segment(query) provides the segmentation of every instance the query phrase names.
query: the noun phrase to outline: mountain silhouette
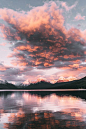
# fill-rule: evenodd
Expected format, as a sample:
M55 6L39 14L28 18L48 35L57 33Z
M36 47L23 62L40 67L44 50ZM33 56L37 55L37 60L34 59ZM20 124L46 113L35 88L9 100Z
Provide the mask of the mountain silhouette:
M3 80L0 84L0 89L18 89L16 88L18 87L13 84L6 82L8 81L3 82Z
M31 84L27 86L23 85L20 87L21 86L17 86L13 84L7 82L7 81L4 83L0 83L0 89L28 89L26 90L31 89L86 89L86 77L85 77L83 78L82 78L78 80L71 81L67 82L62 82L58 83L58 82L54 84L49 83L51 82L42 81L35 83L31 83Z

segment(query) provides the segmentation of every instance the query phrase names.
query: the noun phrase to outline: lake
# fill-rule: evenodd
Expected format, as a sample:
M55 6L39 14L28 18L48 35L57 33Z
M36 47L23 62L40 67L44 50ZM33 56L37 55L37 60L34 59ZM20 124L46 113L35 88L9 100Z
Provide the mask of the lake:
M53 91L49 90L51 91L0 91L0 129L86 129L86 91L77 91L79 90L73 91Z

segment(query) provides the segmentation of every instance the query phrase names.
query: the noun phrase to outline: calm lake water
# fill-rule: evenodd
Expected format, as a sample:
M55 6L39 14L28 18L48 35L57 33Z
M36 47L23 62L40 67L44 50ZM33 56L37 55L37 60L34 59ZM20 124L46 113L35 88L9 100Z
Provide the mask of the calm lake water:
M86 91L5 91L1 92L0 90L0 129L86 129Z

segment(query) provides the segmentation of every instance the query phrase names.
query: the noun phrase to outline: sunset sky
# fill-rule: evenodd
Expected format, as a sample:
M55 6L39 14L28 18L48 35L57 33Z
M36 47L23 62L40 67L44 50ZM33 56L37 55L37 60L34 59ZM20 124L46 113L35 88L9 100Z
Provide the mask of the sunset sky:
M63 80L67 81L70 80L79 79L85 76L86 76L86 0L52 0L54 1L46 0L0 0L0 80L6 80L9 82L17 84L22 83L26 84L30 82L39 81L42 79L49 81L53 83L57 81L58 80Z

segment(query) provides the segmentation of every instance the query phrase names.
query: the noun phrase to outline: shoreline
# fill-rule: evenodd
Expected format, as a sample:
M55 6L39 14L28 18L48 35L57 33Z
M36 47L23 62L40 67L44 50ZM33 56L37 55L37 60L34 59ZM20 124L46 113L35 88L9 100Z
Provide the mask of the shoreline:
M86 89L4 89L0 90L0 92L5 91L86 91Z

